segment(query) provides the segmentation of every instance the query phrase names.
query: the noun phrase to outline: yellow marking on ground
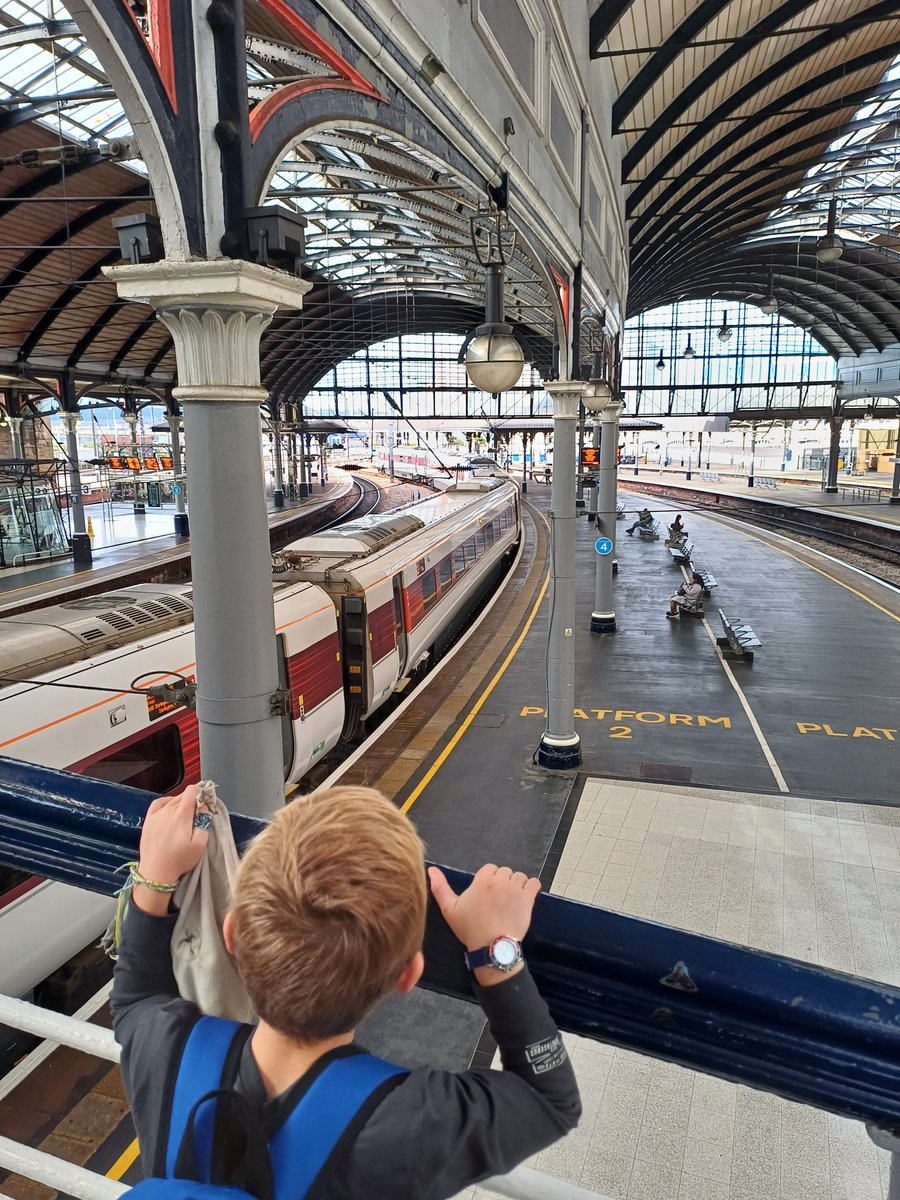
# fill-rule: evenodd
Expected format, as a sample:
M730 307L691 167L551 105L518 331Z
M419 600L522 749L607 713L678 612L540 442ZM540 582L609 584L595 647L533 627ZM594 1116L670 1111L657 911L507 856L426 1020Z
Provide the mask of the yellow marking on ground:
M106 1173L106 1177L115 1181L119 1181L137 1159L140 1153L139 1143L136 1137Z
M550 582L550 574L548 571L538 597L519 636L495 674L471 709L458 729L434 763L401 807L401 812L408 812L455 748L508 668L529 631L545 596Z

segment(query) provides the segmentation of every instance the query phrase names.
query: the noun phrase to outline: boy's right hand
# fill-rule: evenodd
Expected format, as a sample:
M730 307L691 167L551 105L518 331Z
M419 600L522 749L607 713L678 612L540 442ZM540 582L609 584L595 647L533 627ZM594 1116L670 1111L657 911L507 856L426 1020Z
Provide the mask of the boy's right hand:
M513 872L511 868L487 864L477 872L468 888L460 896L455 893L440 868L430 867L428 872L432 893L443 916L452 931L468 951L475 951L490 944L498 936L509 935L521 941L529 929L534 903L541 889L541 882L536 878L529 878L522 872Z

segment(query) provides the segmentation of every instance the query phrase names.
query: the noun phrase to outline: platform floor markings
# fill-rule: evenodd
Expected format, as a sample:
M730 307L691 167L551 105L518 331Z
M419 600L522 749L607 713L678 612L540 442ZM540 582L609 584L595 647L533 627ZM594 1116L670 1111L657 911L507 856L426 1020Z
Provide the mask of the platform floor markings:
M458 729L416 787L401 807L401 812L408 812L455 748L507 670L532 626L550 583L549 571L544 579L540 592L520 633L504 660L463 721Z
M106 1173L106 1177L115 1181L119 1181L138 1158L140 1153L139 1143L136 1137Z

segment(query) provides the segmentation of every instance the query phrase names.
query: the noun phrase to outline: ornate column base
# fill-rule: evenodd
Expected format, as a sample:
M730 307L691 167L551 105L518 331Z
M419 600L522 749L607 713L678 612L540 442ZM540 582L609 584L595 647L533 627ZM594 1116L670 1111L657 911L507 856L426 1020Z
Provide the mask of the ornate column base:
M565 739L557 738L545 733L542 737L537 753L537 764L545 768L555 770L575 769L582 764L581 739L577 734L570 738Z
M592 633L614 633L617 629L615 613L604 613L592 612L591 616L590 629Z

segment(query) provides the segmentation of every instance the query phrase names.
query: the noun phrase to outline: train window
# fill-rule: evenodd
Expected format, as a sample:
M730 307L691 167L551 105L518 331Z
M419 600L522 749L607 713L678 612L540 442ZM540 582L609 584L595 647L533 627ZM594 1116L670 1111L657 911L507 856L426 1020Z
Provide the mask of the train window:
M476 551L475 538L473 537L468 539L464 546L465 552L465 557L467 566L474 562L476 557Z
M423 609L427 610L436 599L437 589L435 571L431 570L422 577L422 593Z
M20 870L0 864L0 897L7 893L31 877L28 872Z
M183 782L184 768L180 730L174 722L150 732L143 738L115 750L105 758L83 769L82 773L86 776L121 784L163 795L173 791Z
M453 563L454 571L457 577L465 572L466 567L465 548L462 544L454 550L453 559Z
M485 539L483 530L478 530L475 535L476 553L476 557L481 557L485 550Z
M488 547L493 546L494 538L494 529L493 522L484 525L483 531L486 545Z
M442 590L451 586L452 582L452 559L448 556L441 560L438 566L439 577Z

